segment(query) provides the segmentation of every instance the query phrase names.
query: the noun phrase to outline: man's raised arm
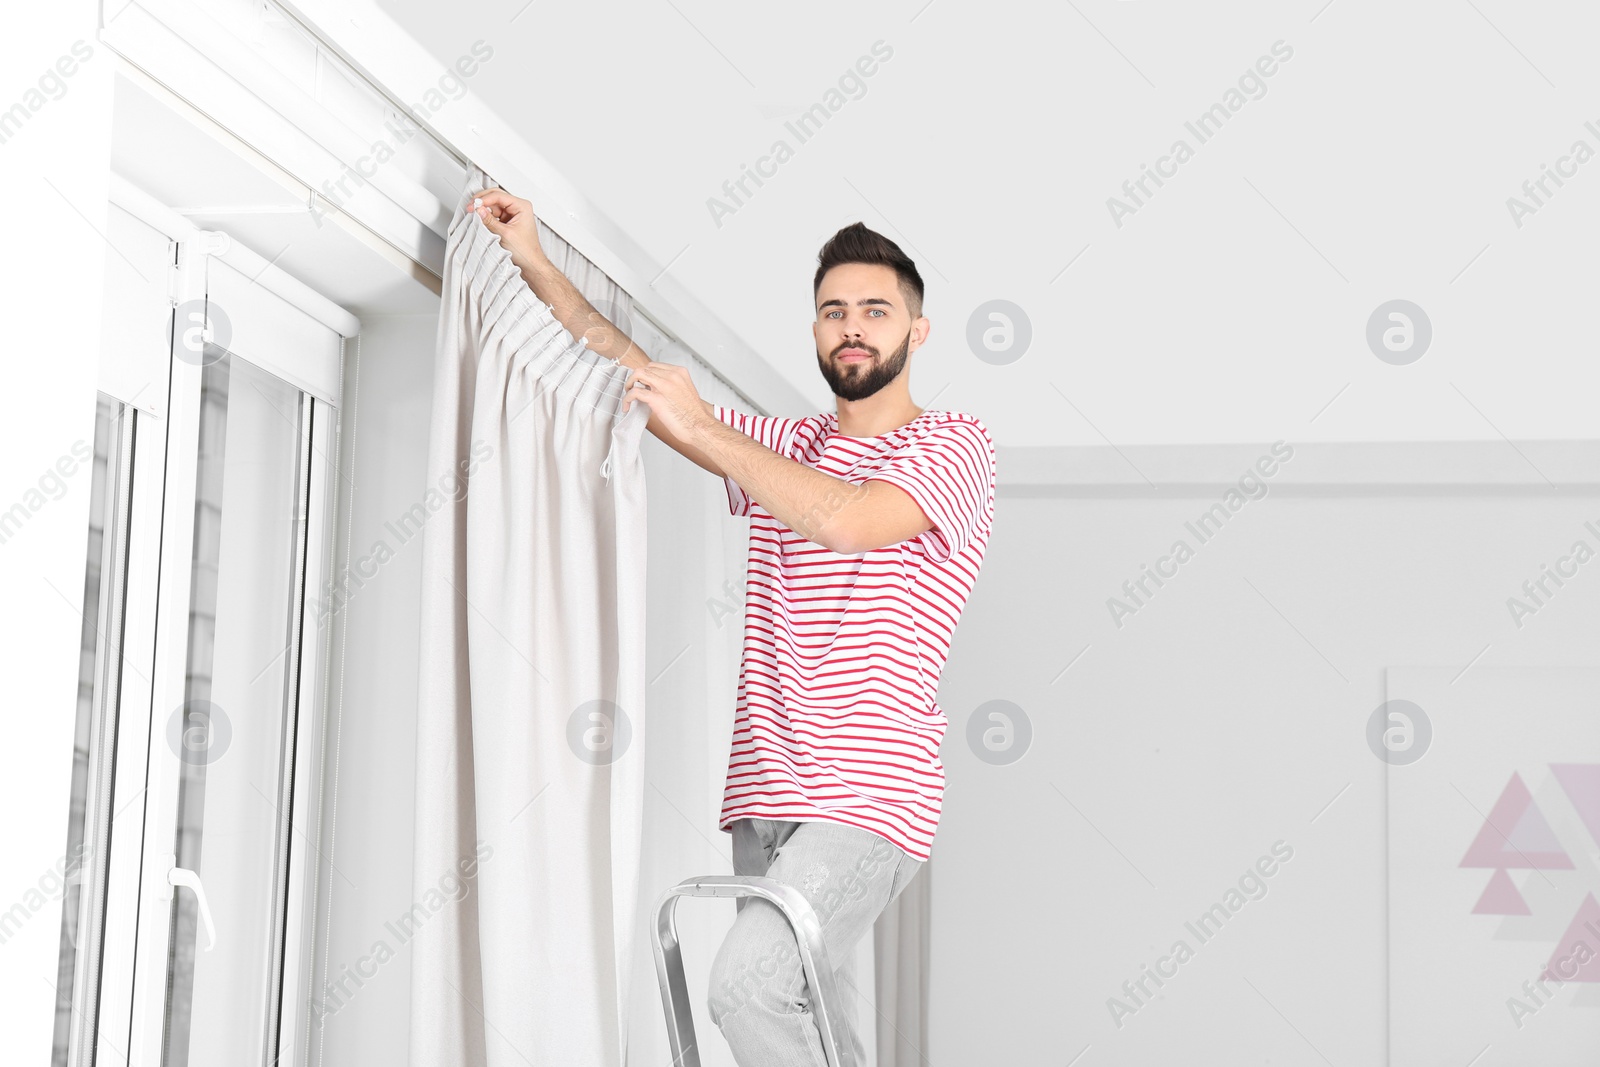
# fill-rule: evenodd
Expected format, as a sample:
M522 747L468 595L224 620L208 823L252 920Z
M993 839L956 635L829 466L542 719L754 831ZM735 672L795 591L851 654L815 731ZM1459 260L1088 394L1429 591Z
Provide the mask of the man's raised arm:
M601 315L544 253L538 239L536 220L528 201L516 198L496 188L477 193L479 217L512 255L512 260L537 298L552 309L554 315L574 338L584 338L590 350L616 361L633 371L643 368L651 359L624 332ZM719 478L726 475L705 453L677 435L652 411L646 429L678 452ZM714 416L713 404L703 401L707 414Z

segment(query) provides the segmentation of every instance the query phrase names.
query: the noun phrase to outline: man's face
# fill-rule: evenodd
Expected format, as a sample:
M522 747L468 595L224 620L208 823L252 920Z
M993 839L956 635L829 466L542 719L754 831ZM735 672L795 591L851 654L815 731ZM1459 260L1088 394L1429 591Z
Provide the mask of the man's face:
M874 395L903 372L910 352L919 347L928 332L926 318L911 319L897 275L890 267L873 264L845 264L829 269L817 292L817 317L813 327L820 370L835 395L844 400L860 400Z

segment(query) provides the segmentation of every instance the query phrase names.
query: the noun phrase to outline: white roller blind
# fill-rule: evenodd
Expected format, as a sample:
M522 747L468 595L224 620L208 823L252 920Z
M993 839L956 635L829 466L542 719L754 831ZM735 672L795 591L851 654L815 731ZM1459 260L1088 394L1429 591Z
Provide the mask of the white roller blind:
M207 272L208 311L214 330L220 330L218 312L227 317L230 336L224 347L265 370L333 405L340 404L341 339L338 334L285 300L268 291L216 257L209 257Z

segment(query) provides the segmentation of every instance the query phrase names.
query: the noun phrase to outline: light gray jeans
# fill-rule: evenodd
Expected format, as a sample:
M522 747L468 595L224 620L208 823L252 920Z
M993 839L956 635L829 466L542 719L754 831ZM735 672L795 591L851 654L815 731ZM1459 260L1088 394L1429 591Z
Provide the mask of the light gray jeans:
M858 941L870 933L879 914L903 890L923 864L881 836L832 821L800 822L745 818L731 824L734 874L769 876L799 890L811 904L821 926L826 953L835 973L839 1004L829 1006L836 1033L855 1050L856 1064L865 1063L865 1047L859 1031L854 961ZM762 898L738 897L736 920L712 963L709 1009L740 1067L827 1067L793 930L780 908Z

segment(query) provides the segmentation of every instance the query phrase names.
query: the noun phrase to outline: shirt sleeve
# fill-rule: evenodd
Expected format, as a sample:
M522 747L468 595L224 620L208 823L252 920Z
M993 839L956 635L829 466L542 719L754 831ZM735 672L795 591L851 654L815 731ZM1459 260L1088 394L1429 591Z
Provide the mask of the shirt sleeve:
M992 520L997 474L994 441L983 422L970 417L947 421L889 456L884 465L865 480L884 480L907 491L932 524L932 528L916 536L932 561L944 562L987 535Z
M771 416L752 415L719 405L714 405L715 416L718 420L743 433L775 452L786 457L796 428L801 420ZM751 516L754 502L737 482L729 476L724 479L731 515Z

